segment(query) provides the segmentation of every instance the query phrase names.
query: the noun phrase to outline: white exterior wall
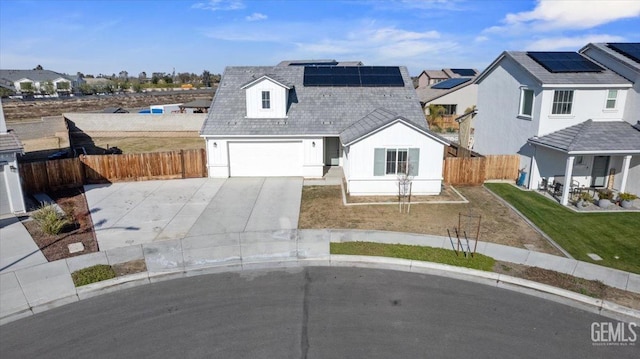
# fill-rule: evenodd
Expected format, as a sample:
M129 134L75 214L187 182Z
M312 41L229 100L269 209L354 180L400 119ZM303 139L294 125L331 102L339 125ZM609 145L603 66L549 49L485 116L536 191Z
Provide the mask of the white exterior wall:
M26 213L26 207L24 201L22 189L19 175L17 158L15 153L2 153L0 156L0 163L7 162L3 167L2 173L5 178L5 183L7 187L7 193L9 198L10 206L14 214ZM11 167L16 168L12 171Z
M474 150L484 155L511 154L519 153L526 144L528 139L536 134L538 126L537 115L540 111L542 90L535 80L517 65L508 59L503 59L499 65L478 84L478 99L477 103L478 113L474 120ZM518 117L520 104L521 88L526 88L534 90L533 118Z
M596 48L588 48L584 53L584 54L617 73L633 82L633 87L627 95L623 118L629 123L634 124L638 121L640 121L640 71L638 68L634 68L616 59Z
M323 137L297 138L250 137L236 138L219 138L205 137L206 142L208 175L211 178L226 178L230 176L229 149L229 142L237 143L242 142L263 142L300 141L302 145L300 148L301 152L302 164L296 171L297 175L307 178L321 178L323 174ZM265 176L257 168L255 176ZM277 163L273 165L281 165Z
M567 90L574 89L572 110L572 114L568 115L557 115L551 114L555 89L544 89L541 96L540 124L538 131L535 135L542 136L561 129L578 124L590 119L594 121L611 121L622 120L624 112L626 99L628 91L626 88L615 87L582 89L570 88L568 86ZM615 109L605 109L608 89L618 89L618 94Z
M436 99L425 104L424 108L425 110L425 115L430 104L443 105L449 105L456 104L456 114L460 115L464 114L465 110L477 104L478 96L478 85L474 84L471 84Z
M281 86L267 79L264 79L246 89L246 98L247 118L286 118L286 109L288 98L288 91ZM262 109L262 91L270 91L270 109Z
M640 196L640 155L634 155L631 160L630 165L626 187L625 192L633 193Z
M398 179L396 175L374 176L374 154L375 148L420 148L419 174L413 178L412 191L413 195L435 195L441 192L444 149L443 144L425 135L402 123L396 123L353 144L349 147L345 162L345 176L349 193L353 195L393 195L398 193Z

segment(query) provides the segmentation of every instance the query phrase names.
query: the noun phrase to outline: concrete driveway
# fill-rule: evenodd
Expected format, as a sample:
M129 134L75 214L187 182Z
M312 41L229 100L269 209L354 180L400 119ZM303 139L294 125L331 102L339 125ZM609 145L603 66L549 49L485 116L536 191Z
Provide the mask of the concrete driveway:
M100 250L103 251L118 247L149 243L155 241L228 233L269 231L297 228L303 179L299 178L241 178L215 179L200 178L194 179L116 183L105 185L85 185L85 193L94 224Z

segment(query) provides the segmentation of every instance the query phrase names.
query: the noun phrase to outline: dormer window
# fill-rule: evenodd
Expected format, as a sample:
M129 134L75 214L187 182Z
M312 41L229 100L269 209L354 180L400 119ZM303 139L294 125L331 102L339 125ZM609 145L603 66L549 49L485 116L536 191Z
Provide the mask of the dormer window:
M270 97L270 92L268 91L262 91L262 109L269 109L271 108Z

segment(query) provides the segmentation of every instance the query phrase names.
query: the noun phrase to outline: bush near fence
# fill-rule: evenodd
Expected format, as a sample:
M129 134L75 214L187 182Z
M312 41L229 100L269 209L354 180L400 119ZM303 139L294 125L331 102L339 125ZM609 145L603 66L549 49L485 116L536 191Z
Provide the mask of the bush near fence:
M21 163L19 167L24 191L31 193L45 192L49 190L81 186L86 184L109 183L113 182L207 177L206 154L204 149L165 152L112 155L84 155L74 158L26 163Z
M446 157L444 161L444 167L443 174L444 182L453 185L481 185L487 180L517 180L520 159L518 155L491 155L483 157Z

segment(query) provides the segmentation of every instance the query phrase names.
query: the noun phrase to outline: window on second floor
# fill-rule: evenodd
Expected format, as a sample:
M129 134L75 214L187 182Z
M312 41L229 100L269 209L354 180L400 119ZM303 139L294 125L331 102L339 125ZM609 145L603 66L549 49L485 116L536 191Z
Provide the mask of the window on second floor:
M532 117L533 103L534 95L534 91L529 89L522 89L521 92L519 115L528 117Z
M571 114L572 112L573 90L555 90L552 108L552 114Z
M270 92L268 91L262 91L262 109L270 109Z
M449 105L441 105L445 110L443 113L443 115L455 115L457 112L457 105L455 104L451 104Z
M618 91L616 90L608 90L608 92L606 102L606 109L615 109L616 105Z

